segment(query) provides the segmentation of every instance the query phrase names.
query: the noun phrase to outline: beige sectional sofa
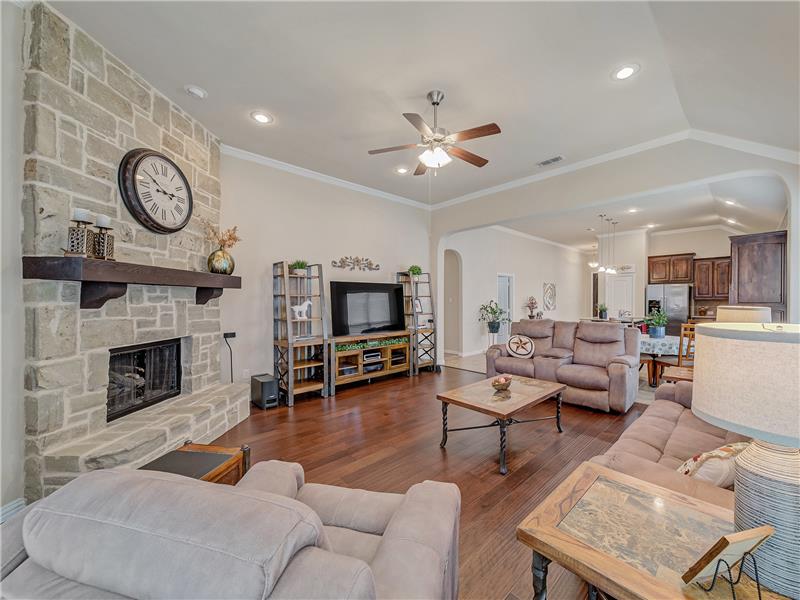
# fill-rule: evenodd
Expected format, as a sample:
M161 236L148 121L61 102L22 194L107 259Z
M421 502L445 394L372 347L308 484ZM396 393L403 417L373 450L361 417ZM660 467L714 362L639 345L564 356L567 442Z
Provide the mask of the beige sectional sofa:
M382 493L305 483L301 465L272 461L257 463L235 487L215 484L166 473L117 469L89 472L2 524L2 579L0 589L3 598L105 598L327 599L342 598L456 598L458 594L458 546L460 494L456 485L427 481L414 485L404 494Z
M493 345L486 352L487 377L493 377L500 373L531 377L564 383L568 387L562 395L563 401L605 411L626 412L636 400L639 378L638 373L640 357L639 344L641 334L638 329L627 327L620 323L572 322L545 320L524 320L512 323L510 333L528 336L533 339L535 347L533 358L518 358L510 356L505 345Z
M733 493L719 488L707 482L689 477L678 472L677 468L686 460L697 454L715 449L729 443L748 440L746 438L709 424L695 416L691 411L692 395L692 383L680 382L676 384L663 384L655 391L655 400L635 422L628 427L604 455L595 457L591 461L644 480L733 510Z

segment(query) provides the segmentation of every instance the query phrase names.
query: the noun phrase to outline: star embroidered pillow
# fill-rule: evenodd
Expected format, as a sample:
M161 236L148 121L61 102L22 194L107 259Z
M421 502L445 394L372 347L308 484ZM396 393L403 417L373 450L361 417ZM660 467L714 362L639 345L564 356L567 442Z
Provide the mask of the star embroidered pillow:
M510 337L507 343L507 349L510 356L518 358L529 358L533 356L535 347L532 339L526 336L514 334Z

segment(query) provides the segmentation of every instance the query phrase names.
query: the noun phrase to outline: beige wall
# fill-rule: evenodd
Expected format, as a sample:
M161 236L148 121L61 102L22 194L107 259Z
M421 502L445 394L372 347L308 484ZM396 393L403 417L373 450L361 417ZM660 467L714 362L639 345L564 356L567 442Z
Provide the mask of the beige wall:
M22 303L21 256L21 235L22 223L21 200L22 150L22 71L21 54L23 31L23 10L10 2L0 2L2 25L2 89L0 102L2 109L2 155L0 165L0 179L2 183L2 233L2 279L0 335L2 339L0 362L2 366L0 397L0 422L2 426L2 440L0 474L2 485L0 505L4 506L23 496L24 417L23 412L23 383L24 315Z
M523 306L528 296L534 295L543 311L543 282L555 282L557 291L556 310L544 312L545 318L575 320L588 315L589 307L587 291L590 279L586 267L587 255L575 250L511 233L501 228L490 227L462 232L448 236L444 242L445 249L457 250L462 259L462 353L471 354L485 350L488 341L486 325L477 322L479 305L497 297L497 274L514 274L513 320L519 320L528 314ZM449 305L444 302L445 312Z
M649 249L647 233L644 229L640 231L617 234L614 244L614 261L617 266L624 265L632 265L634 270L634 290L633 317L644 316L645 306L644 296L647 283L647 256L654 253ZM606 302L605 287L605 276L601 273L598 278L599 290L599 302ZM603 237L602 241L603 247L608 243L608 238Z
M444 307L443 311L444 327L444 345L445 351L460 354L462 350L461 328L462 320L462 294L461 283L462 279L460 254L453 250L446 250L444 257Z
M736 235L730 229L719 227L712 228L696 228L671 232L653 232L650 236L650 255L657 255L674 254L688 252L696 252L696 258L706 258L730 255L730 243L729 236Z
M223 331L236 331L237 337L231 341L234 350L234 379L245 380L248 374L272 372L272 290L271 271L273 262L302 258L323 265L326 284L332 280L394 282L396 272L416 263L428 271L429 237L428 233L429 215L426 211L312 179L223 153L221 164L223 197L221 218L223 227L238 225L243 241L231 250L236 262L236 274L242 277L242 290L227 290L221 298ZM351 271L331 268L331 262L343 256L357 256L370 258L381 266L380 271ZM223 381L228 378L226 349L223 353Z

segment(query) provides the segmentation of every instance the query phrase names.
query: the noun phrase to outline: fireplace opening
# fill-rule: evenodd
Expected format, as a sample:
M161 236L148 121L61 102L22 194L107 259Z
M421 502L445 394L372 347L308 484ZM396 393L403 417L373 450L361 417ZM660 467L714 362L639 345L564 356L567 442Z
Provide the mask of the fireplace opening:
M150 343L111 349L109 365L109 381L107 399L107 418L108 422L181 394L181 340L177 338Z

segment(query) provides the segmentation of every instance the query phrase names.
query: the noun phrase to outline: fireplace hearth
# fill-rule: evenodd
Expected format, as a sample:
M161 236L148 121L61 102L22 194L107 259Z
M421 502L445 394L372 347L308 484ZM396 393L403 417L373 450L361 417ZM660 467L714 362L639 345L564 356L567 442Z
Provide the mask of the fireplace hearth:
M181 340L176 338L150 343L111 349L109 364L109 380L107 396L107 422L111 421L181 394Z

